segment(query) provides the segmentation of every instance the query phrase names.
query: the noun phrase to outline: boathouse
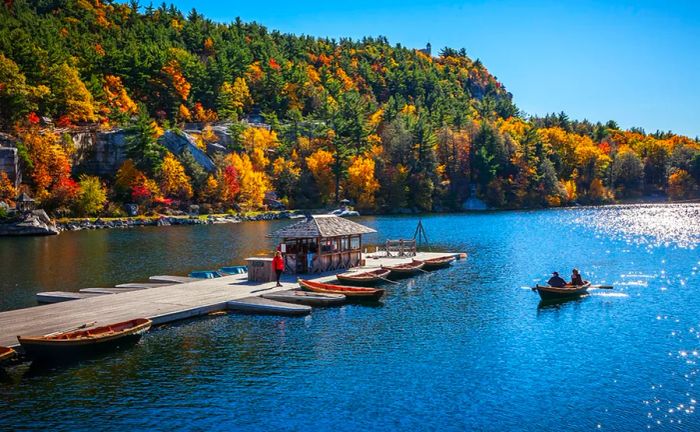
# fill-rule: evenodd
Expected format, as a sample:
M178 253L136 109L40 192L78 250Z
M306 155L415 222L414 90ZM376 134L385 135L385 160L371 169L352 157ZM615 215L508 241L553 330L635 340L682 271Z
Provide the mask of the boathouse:
M292 273L315 273L355 267L361 264L362 235L376 232L376 230L335 215L310 215L309 217L277 231L273 235L281 240L280 248L285 259L285 272Z

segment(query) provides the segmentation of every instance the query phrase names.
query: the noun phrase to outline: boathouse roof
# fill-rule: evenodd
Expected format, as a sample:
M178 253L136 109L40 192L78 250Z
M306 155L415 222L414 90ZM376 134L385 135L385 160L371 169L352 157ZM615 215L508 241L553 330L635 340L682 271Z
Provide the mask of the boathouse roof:
M276 231L273 235L276 237L289 238L305 238L328 237L333 237L364 234L377 232L376 230L335 215L312 215L312 216Z

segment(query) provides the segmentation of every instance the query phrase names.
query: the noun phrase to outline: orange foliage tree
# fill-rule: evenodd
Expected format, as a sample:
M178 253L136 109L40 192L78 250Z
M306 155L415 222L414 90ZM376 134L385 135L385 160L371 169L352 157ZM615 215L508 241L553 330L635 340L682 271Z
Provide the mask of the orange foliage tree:
M103 87L107 101L107 105L117 112L119 113L136 114L138 110L137 106L129 96L124 86L123 85L120 77L112 75L105 75L105 83Z

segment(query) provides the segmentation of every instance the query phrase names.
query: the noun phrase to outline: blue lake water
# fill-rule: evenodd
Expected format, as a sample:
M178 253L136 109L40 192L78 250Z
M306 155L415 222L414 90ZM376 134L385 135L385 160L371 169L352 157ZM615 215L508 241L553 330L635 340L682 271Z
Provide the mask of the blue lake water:
M388 294L379 307L355 305L316 310L307 318L231 315L188 321L151 331L134 348L54 370L36 371L25 365L13 368L0 381L0 429L67 430L327 430L341 431L372 430L700 430L698 413L700 357L700 205L645 205L539 211L427 216L422 219L433 248L467 252L470 256L453 267L387 287ZM230 264L273 247L266 234L288 222L157 228L68 233L52 238L0 239L0 311L34 305L34 292L55 289L70 290L146 279L151 274L178 274ZM545 281L554 269L567 276L575 265L586 279L615 286L615 290L593 290L588 297L545 307L528 287ZM357 220L379 230L369 243L413 235L417 217L368 217Z

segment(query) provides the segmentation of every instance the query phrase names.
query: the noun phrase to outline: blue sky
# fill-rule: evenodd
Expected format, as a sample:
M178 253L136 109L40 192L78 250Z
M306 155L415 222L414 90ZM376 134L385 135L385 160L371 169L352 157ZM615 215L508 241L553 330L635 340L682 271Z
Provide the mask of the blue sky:
M418 48L431 41L434 53L443 47L464 48L472 58L480 58L485 65L513 94L518 107L530 114L565 111L572 118L600 121L615 120L623 127L641 126L648 132L658 130L671 130L694 137L700 135L700 85L698 78L700 67L700 2L670 1L535 1L525 2L503 1L374 1L362 0L341 2L293 1L238 2L181 0L172 2L186 13L193 7L215 21L229 22L239 16L245 21L255 21L269 28L289 33L334 37L386 36L392 44Z

